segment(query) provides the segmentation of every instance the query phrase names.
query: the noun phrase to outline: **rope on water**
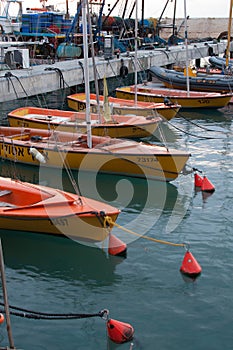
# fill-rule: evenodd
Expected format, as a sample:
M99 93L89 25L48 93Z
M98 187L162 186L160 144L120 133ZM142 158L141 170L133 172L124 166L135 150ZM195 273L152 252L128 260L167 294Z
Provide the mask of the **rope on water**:
M224 134L226 133L220 130L215 130L207 128L196 123L191 120L183 115L179 110L178 113L177 113L179 117L181 117L188 122L193 125L200 128L201 129L202 129L209 132L216 132Z
M162 244L167 245L178 247L187 247L187 244L185 243L175 243L163 240L160 240L149 236L141 235L120 225L113 221L110 216L105 216L104 221L104 223L107 227L107 225L111 225L116 227L126 232L134 235L141 238L152 241L158 243Z
M166 120L167 123L174 128L183 133L187 135L192 136L197 138L206 139L223 139L220 137L204 136L198 135L188 132L187 132L182 129L178 127L173 124L168 120ZM183 115L181 112L179 112L176 114L180 117L181 117L191 124L197 127L198 127L203 130L209 132L217 132L221 133L225 135L225 132L218 130L214 130L206 128L197 124L185 117ZM171 108L173 108L172 106Z
M52 320L77 319L90 318L97 317L106 318L106 317L109 313L108 309L104 309L96 313L51 313L35 311L22 308L10 305L9 305L11 315L17 316L25 318L34 319ZM0 302L0 306L4 306L4 303ZM4 313L4 310L0 310L0 313ZM12 310L17 310L15 311L11 311Z
M187 135L201 139L222 139L221 137L217 137L205 136L198 135L188 132L187 132L182 129L178 127L173 125L172 123L168 122L171 126L179 131L180 131L185 134Z

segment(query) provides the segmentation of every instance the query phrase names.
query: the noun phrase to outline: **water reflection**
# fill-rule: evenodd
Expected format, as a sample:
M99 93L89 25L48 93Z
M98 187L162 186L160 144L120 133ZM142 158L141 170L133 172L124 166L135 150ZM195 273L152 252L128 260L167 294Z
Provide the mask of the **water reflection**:
M115 271L116 266L124 261L124 258L109 256L102 250L84 246L66 238L54 237L41 234L37 234L14 231L7 231L0 230L0 234L4 255L4 261L7 266L21 273L31 275L30 273L43 275L47 278L58 278L64 280L75 280L89 282L94 284L97 282L102 285L108 285L114 283L115 279L121 278Z
M78 185L80 194L84 196L108 203L118 208L122 211L118 219L118 223L125 228L140 233L140 235L149 234L150 230L160 222L162 223L163 231L170 232L174 230L188 212L189 205L192 198L193 183L190 177L180 176L180 179L174 184L157 181L149 181L142 179L132 178L121 176L116 176L105 174L100 174L80 172L74 171L69 177L66 172L55 169L44 167L39 168L5 161L1 163L1 176L16 177L23 181L34 183L39 183L48 186L65 190L65 191L74 192L72 181L74 180ZM114 228L116 234L127 244L136 238L129 235L123 234L122 229Z

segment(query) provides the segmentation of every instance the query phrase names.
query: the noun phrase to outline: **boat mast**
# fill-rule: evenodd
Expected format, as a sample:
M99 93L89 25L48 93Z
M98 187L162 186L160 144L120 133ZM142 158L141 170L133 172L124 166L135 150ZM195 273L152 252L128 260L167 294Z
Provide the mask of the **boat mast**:
M188 43L187 26L187 22L186 5L186 0L184 0L184 12L185 28L185 40L186 56L186 80L187 94L188 98L190 94L190 89L189 74L188 67L189 69L188 56Z
M229 14L228 31L227 45L226 52L226 68L227 68L229 64L230 48L231 32L232 15L233 0L230 0L230 10Z
M138 0L135 0L136 9L135 28L135 105L137 105L137 58L138 42Z
M176 0L175 0L174 5L173 20L173 35L174 37L176 32L175 28L176 14Z
M83 31L83 40L84 60L84 81L85 85L86 105L86 112L87 134L87 144L89 148L92 148L91 126L90 105L90 90L89 81L90 81L89 76L89 72L88 51L88 46L87 25L87 12L88 0L82 0L82 11Z
M93 70L95 86L96 94L97 105L97 109L98 119L99 123L101 123L100 102L99 97L99 89L97 75L97 71L95 59L94 54L94 46L92 30L92 26L90 12L89 6L87 6L88 23L90 30L89 29L90 35L91 54L92 60Z

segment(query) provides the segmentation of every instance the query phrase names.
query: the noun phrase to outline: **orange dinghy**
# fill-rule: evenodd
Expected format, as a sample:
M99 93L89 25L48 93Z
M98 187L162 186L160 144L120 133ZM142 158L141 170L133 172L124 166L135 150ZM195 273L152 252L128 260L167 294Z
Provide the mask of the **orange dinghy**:
M114 223L120 212L118 209L104 203L75 194L56 189L2 177L0 177L0 229L11 230L26 231L63 236L79 240L83 240L89 242L101 242L106 239L110 231L111 227L106 227L105 222L105 216L111 217Z
M179 110L181 106L175 103L168 106L162 101L158 103L153 102L139 101L136 102L133 100L111 97L108 96L108 101L110 105L113 114L122 115L134 115L146 117L151 116L158 115L162 116L166 120L170 120L175 117ZM78 111L82 111L86 109L86 93L77 93L67 96L68 106L72 109ZM90 109L92 113L97 113L97 94L90 94ZM103 112L104 106L104 96L100 94L99 99L100 104L99 107L101 112Z

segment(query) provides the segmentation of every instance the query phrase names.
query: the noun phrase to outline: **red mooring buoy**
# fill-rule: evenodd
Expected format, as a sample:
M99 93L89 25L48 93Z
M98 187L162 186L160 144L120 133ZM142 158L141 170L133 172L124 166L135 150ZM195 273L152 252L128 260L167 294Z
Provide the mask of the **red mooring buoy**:
M195 187L202 187L203 179L203 177L196 173L194 175L194 181Z
M3 314L1 312L0 315L0 324L2 324L3 323L5 319Z
M180 268L180 272L187 276L191 278L195 278L199 276L201 273L202 269L201 267L190 251L187 251L185 254L182 264Z
M126 256L127 250L127 245L122 241L118 238L112 234L110 234L109 237L108 252L110 255L119 256Z
M211 193L215 191L215 187L214 186L206 176L205 177L204 175L202 184L201 189L202 191Z
M114 342L120 344L132 340L134 333L134 329L130 324L118 321L113 319L109 319L107 322L107 329L109 338Z

